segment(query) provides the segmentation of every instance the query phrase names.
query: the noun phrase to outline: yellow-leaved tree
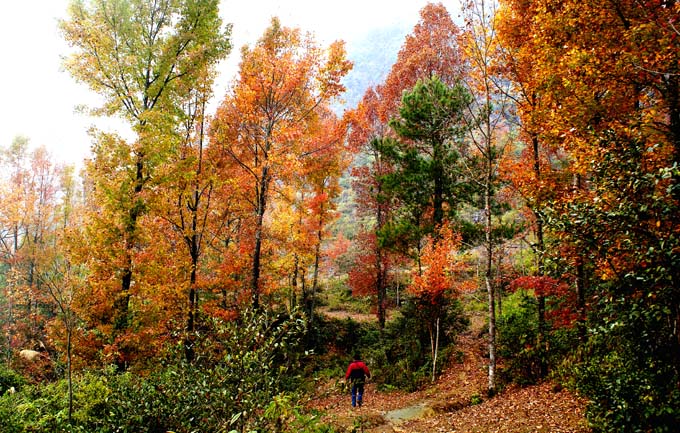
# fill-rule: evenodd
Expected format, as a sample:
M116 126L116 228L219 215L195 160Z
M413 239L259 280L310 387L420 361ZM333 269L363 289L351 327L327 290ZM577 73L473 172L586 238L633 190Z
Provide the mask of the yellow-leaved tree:
M103 106L93 111L98 114L120 116L132 131L130 140L102 132L94 134L93 158L86 166L87 197L90 210L87 224L88 266L90 273L83 298L89 328L97 328L99 337L92 343L107 354L106 362L115 362L121 369L137 358L136 351L142 346L154 346L159 340L153 337L163 330L156 321L169 315L162 311L165 301L178 302L177 295L163 296L163 292L176 290L167 285L163 266L155 266L148 249L156 232L157 215L149 215L149 191L162 187L156 171L181 144L180 126L188 114L182 108L207 74L229 51L229 27L224 27L218 13L218 1L166 0L151 2L139 0L83 1L73 0L70 5L68 18L60 23L63 36L74 49L64 66L75 77L103 97ZM149 296L159 296L160 303L149 302ZM144 335L145 345L135 342Z

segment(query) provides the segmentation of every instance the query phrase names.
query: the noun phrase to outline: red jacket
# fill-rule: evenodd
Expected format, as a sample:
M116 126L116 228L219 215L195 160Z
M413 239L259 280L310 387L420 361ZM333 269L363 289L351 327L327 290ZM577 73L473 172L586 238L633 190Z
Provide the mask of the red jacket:
M368 368L364 362L359 360L354 360L348 367L345 377L346 380L351 378L352 379L362 379L365 377L370 377L370 373Z

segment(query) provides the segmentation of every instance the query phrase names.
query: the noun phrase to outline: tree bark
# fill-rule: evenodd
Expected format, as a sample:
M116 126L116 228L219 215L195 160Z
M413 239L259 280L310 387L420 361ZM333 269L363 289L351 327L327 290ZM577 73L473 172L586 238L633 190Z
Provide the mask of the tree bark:
M315 247L315 257L313 273L312 286L312 290L310 303L309 318L309 325L311 329L314 319L315 299L318 287L318 277L321 245L323 238L323 205L321 205L319 216L317 235L317 241Z
M255 236L255 242L253 254L253 259L251 285L251 296L253 308L257 310L260 308L260 295L259 284L261 269L261 253L264 224L264 216L266 209L269 178L269 171L266 165L262 170L262 175L259 183L258 192L257 216Z
M71 319L66 327L67 337L67 369L68 403L68 421L70 425L72 421L73 405L73 396L72 373L72 328Z
M493 263L492 213L491 204L492 197L493 165L494 158L491 132L490 118L485 119L486 124L485 143L484 153L486 153L484 187L485 238L486 250L486 257L484 277L488 296L489 348L488 389L488 395L494 395L496 391L496 353L497 349L496 344L496 307L495 303L496 295L492 279ZM487 89L487 105L490 106L489 93Z

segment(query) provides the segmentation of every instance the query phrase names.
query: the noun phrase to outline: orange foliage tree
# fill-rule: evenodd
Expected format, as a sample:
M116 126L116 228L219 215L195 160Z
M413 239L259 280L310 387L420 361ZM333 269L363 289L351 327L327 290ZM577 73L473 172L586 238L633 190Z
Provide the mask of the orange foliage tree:
M326 108L344 89L340 81L352 66L346 59L343 42L335 42L324 50L317 46L310 35L304 35L300 30L283 27L276 17L255 46L243 48L239 74L232 91L225 97L212 124L212 141L222 154L225 167L229 167L238 179L239 193L244 201L248 203L250 224L253 229L249 286L252 306L260 307L260 295L263 290L262 275L262 260L269 237L265 219L273 209L272 202L273 193L292 183L307 158L313 158L317 150L325 145L310 140L310 133L320 121Z
M512 107L508 86L508 80L499 73L499 67L502 63L501 48L498 38L496 14L498 5L496 1L471 0L464 3L464 14L466 25L462 38L462 45L466 67L465 82L472 96L471 102L468 106L467 121L470 126L468 137L472 157L469 165L471 169L470 178L480 192L484 233L484 285L487 291L489 343L488 394L494 394L496 389L496 298L500 306L501 288L495 285L493 276L494 266L494 257L505 239L497 234L501 232L495 229L499 226L498 210L500 201L498 192L503 186L504 180L500 172L500 166L510 142L510 129L507 121L508 113Z
M450 86L455 85L460 79L463 73L461 55L459 44L460 29L453 21L447 9L440 3L428 3L420 12L420 19L411 33L406 38L398 54L396 61L384 82L377 90L381 97L382 103L379 111L382 122L386 124L397 112L400 104L403 90L413 88L418 79L426 79L436 75L443 82Z
M414 271L412 282L407 288L408 292L416 298L422 319L426 322L430 337L432 361L433 365L432 374L432 382L435 378L440 334L440 323L449 300L454 298L464 291L468 289L471 281L466 274L467 267L465 263L460 257L459 252L461 244L461 237L452 231L451 227L446 223L437 229L436 233L428 239L423 249L422 260L422 272Z
M593 396L595 423L601 415L623 428L655 429L666 422L660 414L666 401L676 401L680 374L673 354L680 353L680 336L676 326L665 326L680 317L677 248L678 219L667 216L677 213L680 196L680 159L680 103L677 96L680 85L677 17L680 5L675 1L556 2L504 1L509 45L519 54L513 67L530 97L521 119L545 148L562 149L564 157L560 162L572 173L570 185L555 196L539 194L550 189L541 170L534 198L548 197L544 207L551 232L559 239L561 248L552 255L567 264L564 280L573 281L579 295L579 320L583 322L582 338L589 344L593 358L585 360L581 385ZM611 396L609 383L616 382L616 397ZM587 302L594 310L592 315L583 309ZM512 24L520 22L523 30Z
M532 28L526 21L531 20L532 6L529 2L513 4L504 1L503 7L498 12L496 22L501 48L501 74L511 82L510 94L514 102L514 106L521 120L519 127L519 145L517 151L509 155L503 160L504 177L522 203L523 212L529 223L526 241L531 247L534 258L534 265L531 274L540 281L547 277L548 271L546 262L551 253L547 245L546 212L551 202L569 194L574 176L561 142L559 129L551 128L554 112L554 102L545 90L553 78L549 70L536 67L536 54L542 50L542 44L534 37ZM548 354L546 311L546 295L556 296L556 292L534 291L537 299L538 337L537 344L542 353ZM583 323L585 303L584 292L584 271L583 262L577 254L570 254L569 261L574 270L578 305L574 307L580 311L580 322ZM544 359L540 359L540 374L545 375L548 369Z
M3 173L0 186L5 201L0 212L0 266L4 275L1 295L3 316L0 322L5 336L2 346L6 363L10 364L15 351L23 349L45 349L44 328L47 319L52 313L46 299L43 285L39 277L39 264L46 260L46 247L53 241L55 232L62 224L57 218L59 207L60 180L65 168L54 164L44 146L29 152L28 139L18 136L7 149L2 149L0 161Z

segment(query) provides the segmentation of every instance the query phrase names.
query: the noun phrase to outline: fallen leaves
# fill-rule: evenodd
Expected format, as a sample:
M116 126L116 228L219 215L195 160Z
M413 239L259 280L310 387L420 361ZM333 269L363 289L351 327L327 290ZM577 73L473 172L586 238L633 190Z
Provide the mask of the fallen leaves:
M418 433L444 432L457 433L590 433L584 415L586 401L570 392L550 382L527 387L510 386L491 399L484 399L484 394L487 381L483 339L479 332L469 331L459 337L458 348L463 352L462 363L450 363L434 385L414 393L396 392L378 392L373 384L367 384L364 407L351 409L349 394L338 391L328 393L313 400L309 406L324 413L322 420L333 425L339 431L352 431L359 424L364 432L383 433L403 432ZM388 412L425 404L429 408L420 419L389 421ZM482 401L478 405L472 401Z

